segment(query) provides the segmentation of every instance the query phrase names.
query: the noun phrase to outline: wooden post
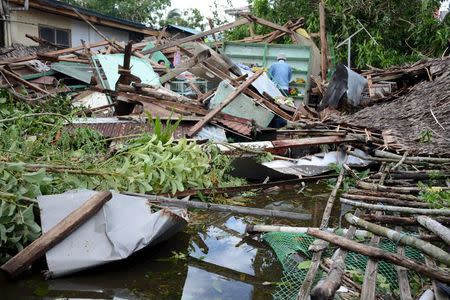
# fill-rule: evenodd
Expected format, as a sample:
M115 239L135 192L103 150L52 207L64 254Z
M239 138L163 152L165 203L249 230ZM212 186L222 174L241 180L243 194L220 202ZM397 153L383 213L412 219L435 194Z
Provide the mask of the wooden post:
M89 199L82 205L62 220L47 232L37 239L16 255L3 265L0 268L11 276L16 277L30 266L35 261L45 254L49 250L60 242L74 231L81 225L102 208L103 205L113 197L110 191L103 191L97 193Z
M319 4L320 31L321 53L321 73L322 81L326 81L327 75L327 44L326 29L325 14L324 1L322 0Z
M191 137L201 130L201 128L230 103L244 90L252 84L264 71L263 70L259 70L255 73L248 79L243 83L227 97L216 107L212 110L200 121L194 125L191 129L187 135Z

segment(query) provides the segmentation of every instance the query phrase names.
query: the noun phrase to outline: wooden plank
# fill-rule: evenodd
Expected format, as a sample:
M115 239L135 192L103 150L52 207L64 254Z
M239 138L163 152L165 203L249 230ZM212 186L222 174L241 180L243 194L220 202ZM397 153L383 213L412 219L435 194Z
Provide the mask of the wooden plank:
M293 32L292 31L285 27L269 21L252 15L247 15L249 14L243 16L254 22L258 23L258 24L266 26L289 34Z
M198 64L200 62L202 62L211 56L210 50L206 49L205 49L181 64L176 66L176 68L168 70L170 71L161 77L160 78L160 83L163 84L167 82L184 72Z
M175 40L155 47L142 52L144 54L150 54L171 47L180 45L184 43L194 41L215 33L224 31L238 26L250 23L249 19L243 18L239 19L239 20L208 30L195 35L190 36L180 39Z
M322 81L326 81L327 75L327 40L326 33L325 14L324 1L322 0L319 4L319 9L320 27L320 31L321 53L321 73Z
M371 300L375 299L376 280L377 276L378 266L378 260L373 259L369 257L366 267L364 279L362 288L361 293L361 300L365 299L366 300ZM384 184L387 174L390 170L390 166L384 167L384 163L380 168L382 172L379 182L380 185ZM369 242L369 246L378 247L380 240L379 236L374 235ZM380 216L384 213L377 211L374 215Z
M25 270L35 261L42 256L49 250L60 242L69 235L92 216L101 209L104 204L112 198L111 192L107 191L103 191L97 193L89 199L82 205L62 220L47 232L37 239L16 255L3 265L0 268L14 278Z
M99 30L84 16L80 13L79 13L77 9L73 8L73 10L79 18L80 18L86 23L99 35L105 40L109 42L110 45L119 50L125 50L122 48L117 46L117 44L116 44L107 37Z
M334 136L325 136L323 137L317 137L298 139L274 141L271 141L275 148L286 148L296 146L308 146L312 145L331 144L337 144L347 142L353 142L356 140L350 137Z
M4 68L0 68L0 72L4 73L4 74L9 76L13 78L19 82L31 88L36 91L40 92L46 95L52 95L52 94L29 82L23 79L19 76L9 71Z
M412 300L410 285L409 284L408 273L406 269L402 267L397 266L396 269L399 282L400 298L402 300ZM404 257L405 255L405 248L402 244L397 244L397 253L402 256ZM401 226L396 226L395 230L401 232L403 230Z
M207 114L202 121L199 122L192 127L188 135L191 137L201 130L201 128L230 103L245 89L251 85L264 71L263 70L259 70L243 83L216 107Z
M84 48L83 46L77 46L79 47L75 47L58 50L52 51L46 53L47 55L56 56L81 50L85 49ZM2 61L0 61L0 65L15 63L37 59L37 55L31 55L29 56L16 58L8 60ZM91 48L99 47L108 45L108 41L102 41L97 43L91 44Z

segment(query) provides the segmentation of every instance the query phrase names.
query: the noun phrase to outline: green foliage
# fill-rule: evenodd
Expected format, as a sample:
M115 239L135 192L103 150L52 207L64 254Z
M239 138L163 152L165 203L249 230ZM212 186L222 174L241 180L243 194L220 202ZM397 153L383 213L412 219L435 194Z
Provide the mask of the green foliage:
M149 123L151 123L153 131L153 134L156 135L157 139L163 143L167 143L173 135L178 127L182 119L177 120L173 125L171 121L172 115L172 113L170 116L167 120L165 126L163 124L158 115L157 117L153 119L151 114L147 112L147 119Z
M422 189L421 190L419 194L419 198L431 204L432 204L433 207L438 208L450 207L450 192L440 189L435 189L421 182L418 182L418 187Z
M345 176L342 183L342 190L346 192L347 191L351 188L355 187L356 185L356 181L353 177L349 176ZM334 163L330 164L330 166L331 171L332 170L338 175L343 167ZM366 169L366 170L358 172L354 171L356 175L360 178L364 178L368 176L370 169ZM332 178L328 180L328 185L333 188L336 184L337 178Z
M0 262L2 263L6 261L17 252L22 250L25 246L40 236L41 229L34 219L33 209L33 205L24 206L22 205L17 205L4 200L0 200Z
M125 19L141 23L146 23L152 25L156 24L164 16L164 10L170 6L171 2L170 0L129 0L125 1L121 0L64 0L64 2L100 12L101 13L111 16Z
M377 67L385 67L415 61L424 56L436 57L441 55L446 48L450 35L450 21L439 22L432 16L440 4L440 0L414 1L402 0L398 1L364 0L339 0L335 1L325 0L327 32L332 35L335 46L361 28L360 21L372 36L374 41L363 31L352 38L352 58L355 65L360 68L370 65ZM318 1L304 0L297 1L285 0L252 0L252 13L259 17L265 18L278 24L283 24L290 20L295 20L301 17L305 18L307 32L319 33ZM241 39L249 35L248 30L248 24L230 31L225 37L230 40ZM345 62L347 57L347 46L335 50L339 62ZM256 34L264 34L272 30L266 27L256 26L255 30ZM282 40L281 43L285 43L290 40Z
M168 12L167 17L159 22L161 28L167 25L176 25L188 27L199 30L204 31L206 24L205 19L201 13L197 8L192 8L181 11L177 9L173 9Z
M430 143L432 140L433 133L432 132L430 129L423 129L420 133L419 137L419 141L422 143Z
M34 222L33 205L37 196L60 193L74 189L98 189L137 192L168 193L172 194L190 188L209 188L243 184L242 180L231 177L226 173L230 168L230 159L220 153L217 147L208 144L200 146L185 139L174 141L172 136L179 124L180 120L172 124L170 120L163 124L159 118L151 121L155 134L143 134L120 145L116 145L115 151L109 151L107 141L100 133L88 128L77 128L67 123L66 119L51 115L29 115L53 111L58 112L71 111L70 105L60 98L54 100L59 106L48 103L48 107L31 107L21 103L13 103L12 98L6 93L0 90L0 120L11 120L0 122L0 207L0 260L4 260L39 236L41 228ZM68 113L69 118L74 113Z

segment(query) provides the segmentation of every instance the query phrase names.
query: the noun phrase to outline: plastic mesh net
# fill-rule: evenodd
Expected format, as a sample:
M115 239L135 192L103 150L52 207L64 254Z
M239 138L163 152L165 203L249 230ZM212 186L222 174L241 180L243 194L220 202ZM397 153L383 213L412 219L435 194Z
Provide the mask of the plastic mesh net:
M305 234L271 232L263 235L264 241L268 243L274 251L283 268L283 276L279 285L273 295L273 299L296 299L299 290L303 281L309 269L298 268L301 261L311 259L313 253L307 250L315 238ZM377 292L389 293L393 295L398 292L398 284L397 273L395 265L383 261L379 261L378 265L377 286ZM346 258L346 271L348 271L355 281L364 277L364 272L368 259L365 255L349 252ZM409 258L423 263L423 255L413 247L405 246L405 255ZM383 238L378 246L383 250L396 253L397 249L397 244ZM325 251L321 258L331 257L334 249L328 248L329 250ZM324 274L319 268L315 280L319 280ZM415 273L409 271L407 276L411 277Z

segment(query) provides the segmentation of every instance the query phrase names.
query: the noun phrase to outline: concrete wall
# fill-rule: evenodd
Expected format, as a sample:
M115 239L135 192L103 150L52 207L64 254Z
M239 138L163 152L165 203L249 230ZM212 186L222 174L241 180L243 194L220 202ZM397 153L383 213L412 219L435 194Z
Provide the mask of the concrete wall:
M84 22L78 20L55 14L48 13L33 9L26 11L11 11L10 20L7 27L9 44L18 43L30 46L38 45L30 39L26 38L25 34L36 36L39 36L38 25L45 25L63 29L67 29L71 31L71 46L73 47L81 45L80 39L82 39L89 43L91 43L102 40L102 38ZM127 42L129 39L129 32L124 30L101 26L96 26L99 30L109 38L113 38L117 41L123 41Z

